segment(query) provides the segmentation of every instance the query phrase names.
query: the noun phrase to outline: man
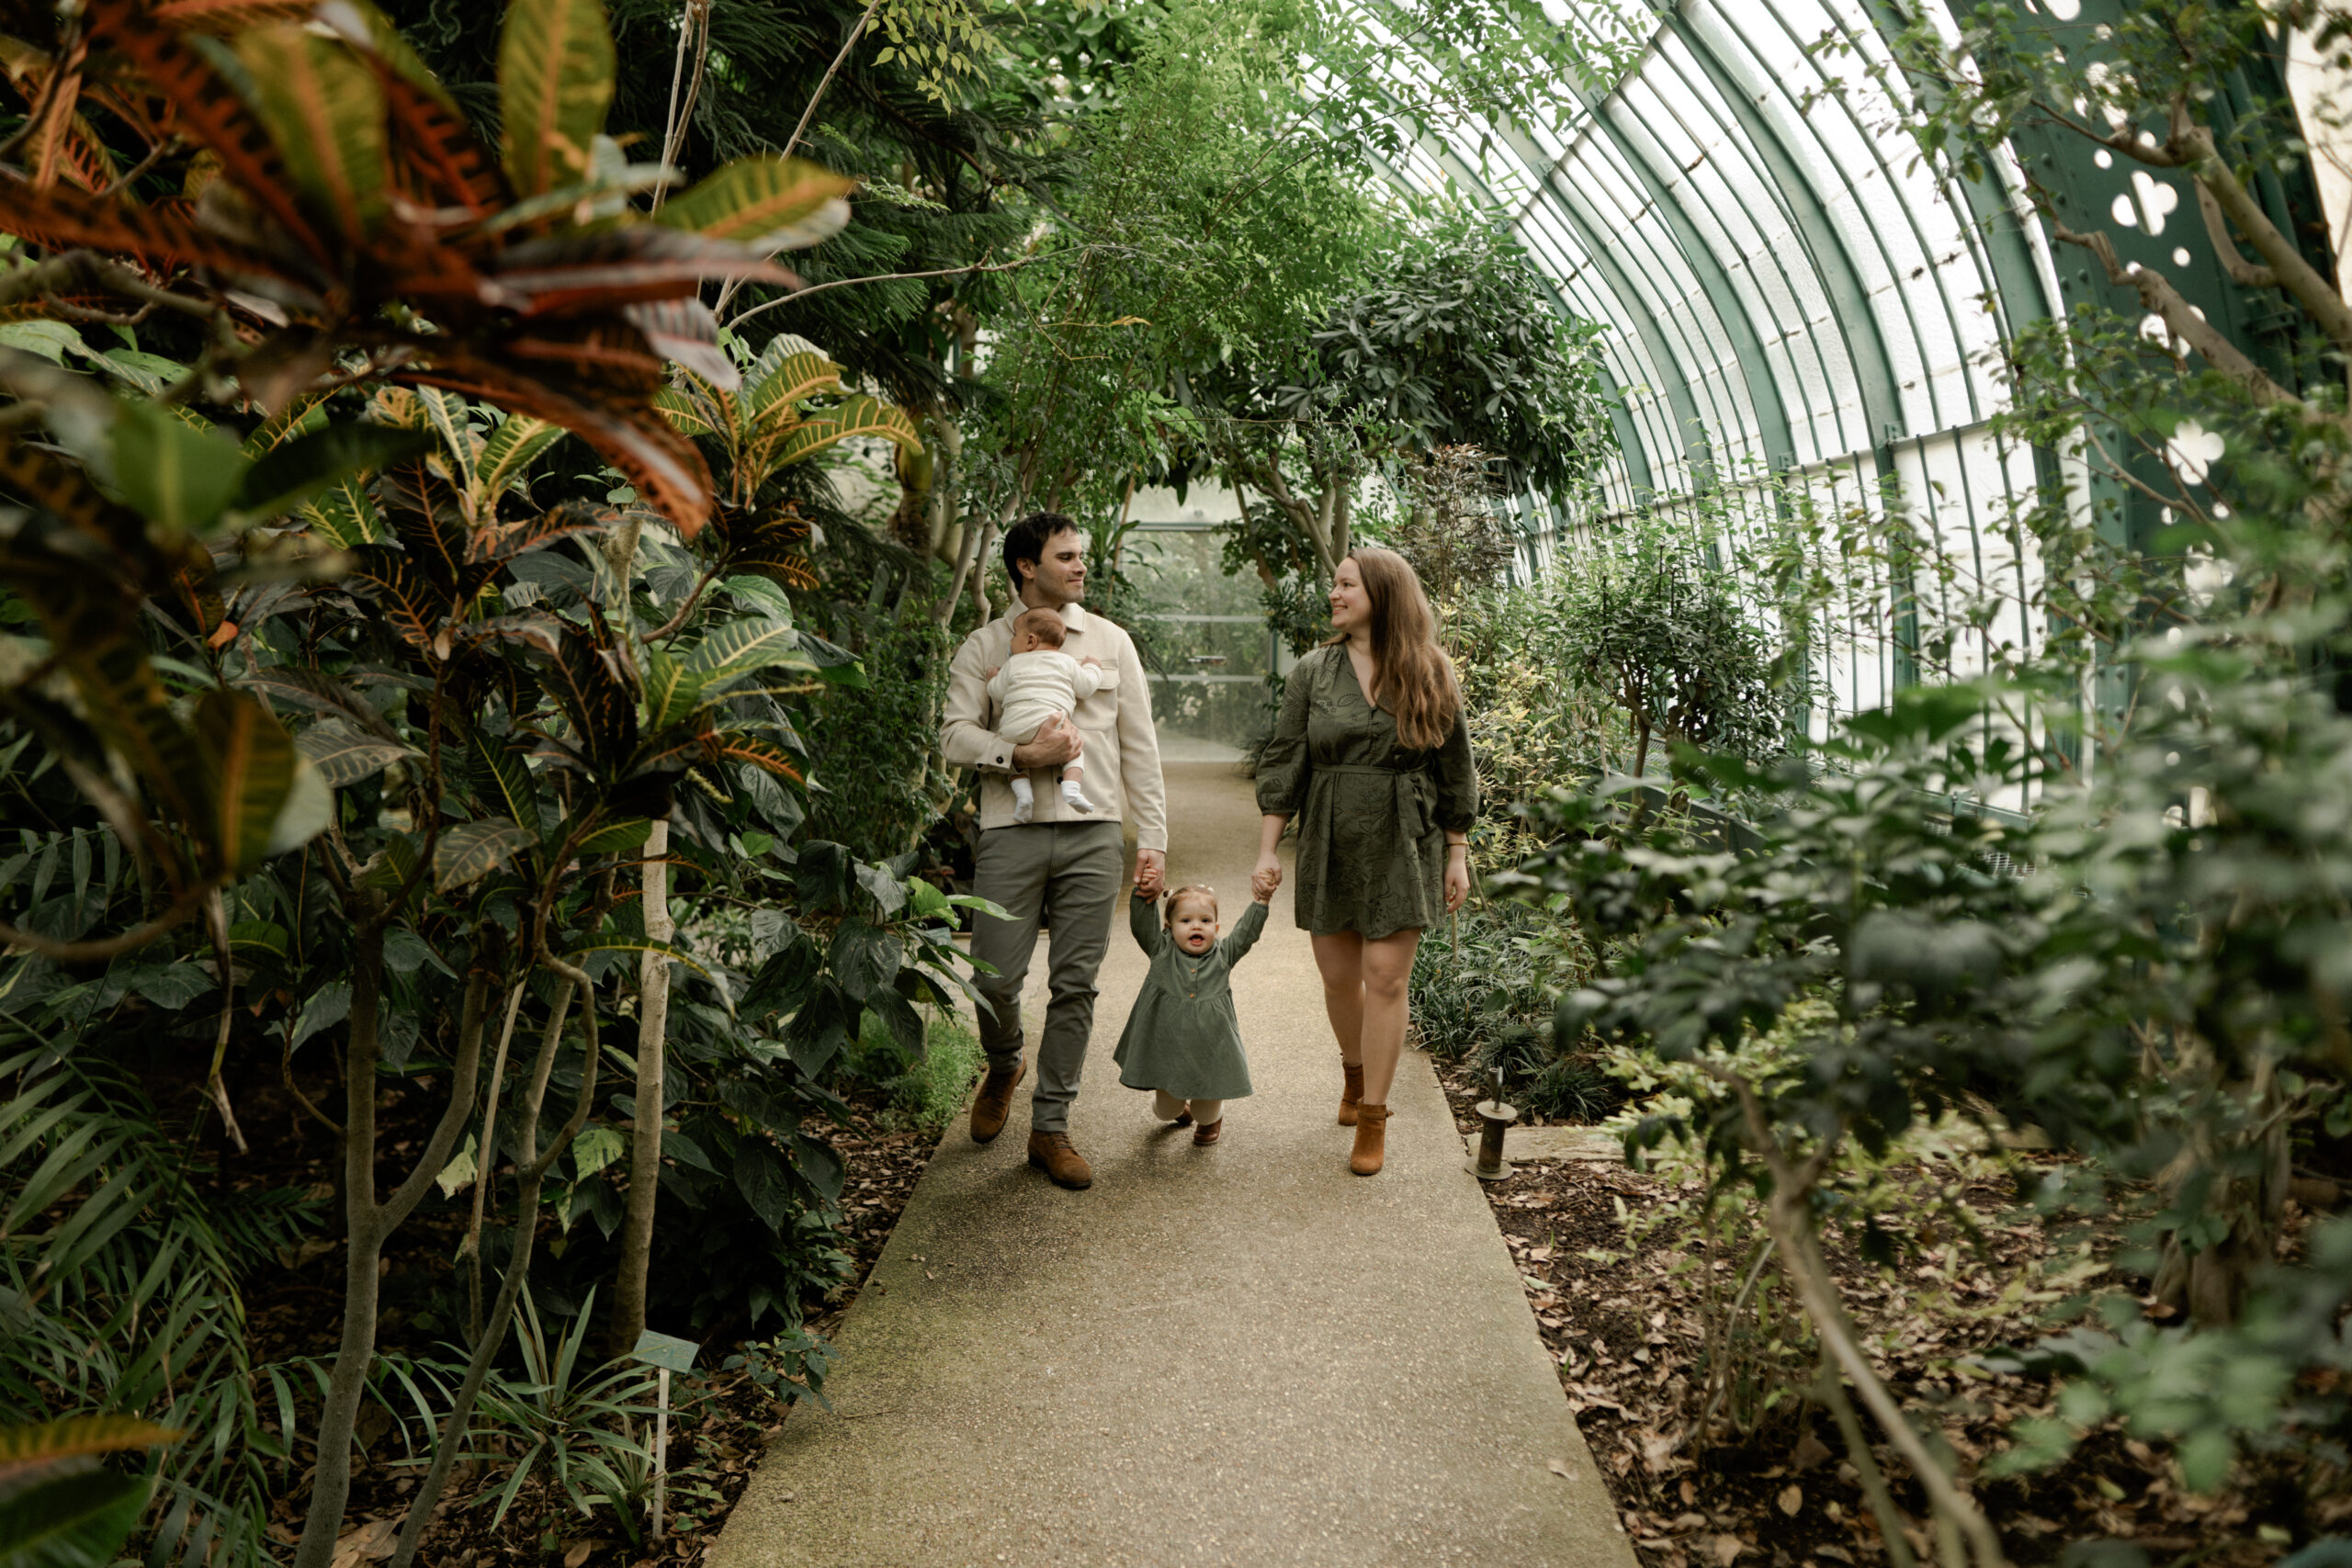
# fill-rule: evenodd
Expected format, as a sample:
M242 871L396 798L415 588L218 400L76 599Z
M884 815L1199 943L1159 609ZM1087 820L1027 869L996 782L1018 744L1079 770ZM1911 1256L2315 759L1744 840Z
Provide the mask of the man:
M947 763L980 770L980 822L974 891L1008 910L1011 919L977 918L971 953L997 970L976 980L984 1003L979 1028L989 1065L971 1112L971 1136L984 1144L1000 1134L1024 1069L1019 1001L1043 911L1050 918L1049 997L1039 1045L1027 1160L1067 1190L1091 1186L1091 1169L1071 1145L1067 1125L1091 1035L1097 973L1105 952L1123 880L1123 819L1137 829L1137 886L1156 893L1164 873L1165 797L1146 676L1133 642L1121 627L1083 609L1087 540L1068 516L1040 512L1012 525L1003 536L1003 559L1017 597L1005 615L970 633L954 656L941 740ZM1066 625L1062 652L1115 673L1075 708L1075 726L1056 715L1027 742L1016 746L998 734L985 684L1010 655L1012 620L1026 609L1055 610ZM1082 755L1092 815L1076 811L1053 783L1065 764ZM1016 773L1046 775L1031 822L1017 823L1011 778Z

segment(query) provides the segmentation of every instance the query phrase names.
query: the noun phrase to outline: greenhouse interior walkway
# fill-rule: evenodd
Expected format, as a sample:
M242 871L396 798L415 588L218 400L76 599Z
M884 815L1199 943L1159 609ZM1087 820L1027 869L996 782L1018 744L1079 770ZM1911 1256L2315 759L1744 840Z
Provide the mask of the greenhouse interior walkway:
M1224 1140L1205 1149L1152 1118L1148 1096L1120 1087L1111 1055L1146 967L1121 915L1102 972L1093 1044L1071 1132L1097 1174L1091 1190L1062 1192L1025 1164L1027 1084L1001 1138L983 1147L952 1124L839 1336L830 1415L805 1405L787 1421L708 1560L718 1568L900 1568L995 1563L1091 1568L1180 1562L1470 1568L1633 1568L1634 1560L1539 1339L1523 1292L1426 1057L1408 1051L1392 1096L1388 1169L1370 1180L1348 1173L1349 1131L1333 1123L1340 1079L1307 938L1293 923L1286 887L1261 942L1236 970L1235 992L1258 1093L1230 1106ZM1229 764L1193 760L1170 764L1170 884L1210 882L1234 919L1246 897L1258 827L1250 787ZM1034 1043L1043 997L1042 942L1023 1013Z

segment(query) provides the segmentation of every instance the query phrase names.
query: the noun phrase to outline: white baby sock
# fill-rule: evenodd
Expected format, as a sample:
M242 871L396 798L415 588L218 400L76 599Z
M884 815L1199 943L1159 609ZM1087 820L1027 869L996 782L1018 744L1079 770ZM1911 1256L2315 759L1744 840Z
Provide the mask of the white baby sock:
M1093 808L1083 795L1079 780L1064 779L1061 784L1061 794L1067 805L1075 811L1083 814L1092 814Z
M1032 781L1027 776L1016 775L1010 780L1014 800L1013 818L1016 823L1026 824L1033 820L1035 808L1034 787Z

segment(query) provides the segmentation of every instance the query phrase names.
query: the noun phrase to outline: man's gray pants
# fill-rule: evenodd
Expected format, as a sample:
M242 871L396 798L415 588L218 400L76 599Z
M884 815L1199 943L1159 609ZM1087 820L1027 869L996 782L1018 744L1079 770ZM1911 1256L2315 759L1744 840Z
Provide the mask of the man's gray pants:
M980 1038L991 1066L1010 1066L1023 1053L1020 999L1042 918L1050 925L1048 999L1040 1040L1032 1100L1032 1131L1067 1132L1069 1108L1079 1088L1091 1031L1098 970L1103 958L1124 874L1123 835L1118 822L1011 825L980 832L976 856L974 892L1007 909L1009 919L978 915L970 952L998 972L975 977L984 1006L979 1013Z

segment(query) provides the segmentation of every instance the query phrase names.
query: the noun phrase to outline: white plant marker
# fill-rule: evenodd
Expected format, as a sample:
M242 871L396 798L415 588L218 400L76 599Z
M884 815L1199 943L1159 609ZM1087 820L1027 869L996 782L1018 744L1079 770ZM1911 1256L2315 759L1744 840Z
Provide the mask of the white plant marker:
M628 1358L657 1369L657 1411L653 1461L651 1519L651 1538L658 1540L663 1537L666 1485L666 1451L672 1371L688 1372L699 1349L698 1344L649 1331L642 1332Z

